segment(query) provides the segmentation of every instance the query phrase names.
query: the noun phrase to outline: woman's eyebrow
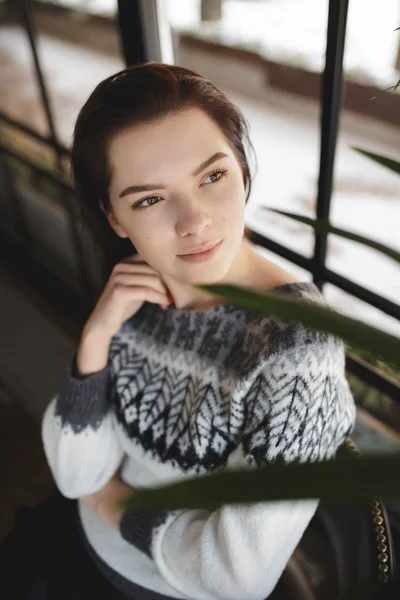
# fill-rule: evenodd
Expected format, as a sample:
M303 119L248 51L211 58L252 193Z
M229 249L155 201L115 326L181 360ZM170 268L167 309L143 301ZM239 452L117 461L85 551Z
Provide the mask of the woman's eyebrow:
M123 190L119 196L121 198L129 194L146 191L150 191L156 189L165 189L165 184L146 184L140 185L130 186ZM228 155L222 152L217 152L198 166L191 175L194 177L201 173L204 169L217 160L224 157L228 157Z

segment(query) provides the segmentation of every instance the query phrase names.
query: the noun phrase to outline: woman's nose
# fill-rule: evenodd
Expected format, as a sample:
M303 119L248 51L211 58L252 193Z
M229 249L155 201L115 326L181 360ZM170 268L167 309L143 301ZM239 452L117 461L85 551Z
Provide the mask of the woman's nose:
M190 203L188 202L185 207L181 206L176 225L177 235L184 236L188 234L200 234L211 222L211 218L205 209L194 202Z

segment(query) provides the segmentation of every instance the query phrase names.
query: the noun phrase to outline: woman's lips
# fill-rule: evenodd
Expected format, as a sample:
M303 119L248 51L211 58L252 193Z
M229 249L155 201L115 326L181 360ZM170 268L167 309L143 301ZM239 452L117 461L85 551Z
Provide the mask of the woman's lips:
M220 242L210 249L206 251L197 253L196 254L176 255L181 259L188 262L203 262L209 260L215 256L222 244L223 240L220 241Z

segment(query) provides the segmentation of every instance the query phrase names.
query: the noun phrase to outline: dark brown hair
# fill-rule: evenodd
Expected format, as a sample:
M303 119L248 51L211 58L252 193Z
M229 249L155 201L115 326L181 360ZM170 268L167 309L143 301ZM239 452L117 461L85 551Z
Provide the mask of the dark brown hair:
M125 257L137 253L129 238L121 238L115 233L100 207L100 200L107 212L112 209L108 193L110 175L107 157L108 145L112 138L127 127L151 122L183 109L197 107L204 111L220 128L233 151L242 169L247 203L251 190L252 179L244 145L245 141L256 156L249 135L248 123L238 107L231 102L213 83L198 73L183 67L154 62L149 62L128 67L99 83L80 111L75 125L71 153L71 163L73 184L78 202L77 206L78 230L81 237L86 258L91 269L96 271L95 278L100 292L103 288L115 264Z

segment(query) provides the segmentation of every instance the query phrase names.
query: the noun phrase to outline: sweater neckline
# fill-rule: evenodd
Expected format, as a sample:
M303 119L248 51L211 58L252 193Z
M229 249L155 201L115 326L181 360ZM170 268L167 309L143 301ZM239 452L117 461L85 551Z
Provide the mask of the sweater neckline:
M240 310L246 310L246 309L246 307L241 306L233 302L226 302L221 304L207 308L201 309L182 309L176 308L174 304L172 304L164 311L157 305L158 308L164 313L172 312L170 314L185 315L198 315L202 314L207 315L226 310L226 308ZM265 292L288 291L307 288L317 289L314 282L306 281L297 281L279 285L273 288L266 289ZM247 309L248 311L253 309Z

